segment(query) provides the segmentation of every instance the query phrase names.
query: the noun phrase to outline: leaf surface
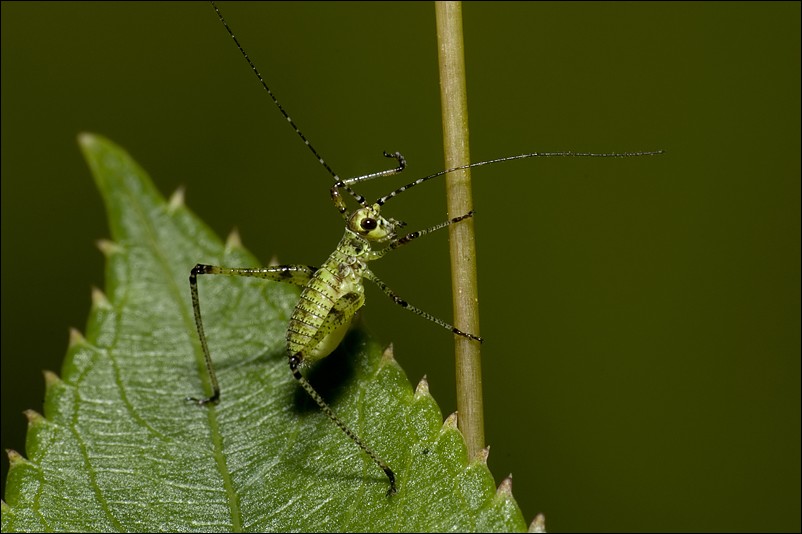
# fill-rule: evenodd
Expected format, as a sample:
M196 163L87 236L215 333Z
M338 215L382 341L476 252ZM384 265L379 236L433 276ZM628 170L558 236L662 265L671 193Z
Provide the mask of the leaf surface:
M234 277L201 277L199 284L206 332L223 393L219 405L200 407L183 398L210 394L189 296L188 275L195 263L245 267L259 266L235 239L225 245L184 206L180 193L167 202L156 190L146 173L120 148L100 136L83 134L79 141L108 209L112 240L100 243L107 260L106 291L95 291L85 337L74 332L60 378L48 372L44 416L30 410L26 458L10 450L11 467L2 512L2 531L523 531L526 526L506 480L498 490L482 456L470 460L453 416L444 422L424 380L414 391L389 349L384 351L356 328L333 354L305 373L336 411L397 473L399 493L387 497L388 482L383 472L326 417L290 376L283 333L299 290L284 284Z

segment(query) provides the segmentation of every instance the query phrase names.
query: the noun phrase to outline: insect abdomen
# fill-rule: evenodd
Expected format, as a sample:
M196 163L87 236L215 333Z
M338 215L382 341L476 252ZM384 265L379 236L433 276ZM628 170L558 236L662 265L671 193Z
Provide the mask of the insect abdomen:
M365 303L361 283L355 285L355 277L361 282L361 272L357 275L348 263L347 255L335 251L326 262L314 275L303 291L290 319L286 337L289 356L300 355L303 361L310 363L329 355L339 344L346 334L354 314Z

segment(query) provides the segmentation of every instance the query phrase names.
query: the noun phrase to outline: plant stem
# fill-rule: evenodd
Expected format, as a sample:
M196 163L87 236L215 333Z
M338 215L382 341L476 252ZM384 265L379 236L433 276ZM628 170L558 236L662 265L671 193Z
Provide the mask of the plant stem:
M468 132L467 97L466 91L461 9L461 2L439 1L435 3L439 58L445 163L446 168L453 168L470 163ZM469 457L476 455L485 445L484 438L480 343L461 336L455 336L455 345L458 424L466 440ZM454 325L461 330L479 336L478 295L475 255L474 228L472 218L449 227L454 315ZM464 215L472 209L470 169L449 173L446 177L448 217Z

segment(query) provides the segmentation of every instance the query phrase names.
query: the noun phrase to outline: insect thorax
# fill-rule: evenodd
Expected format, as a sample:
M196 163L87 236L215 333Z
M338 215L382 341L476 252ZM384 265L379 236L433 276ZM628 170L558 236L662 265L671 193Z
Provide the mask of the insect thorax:
M299 356L304 363L310 363L325 357L337 347L345 335L355 314L364 303L364 289L362 279L366 266L367 255L371 252L370 241L347 228L341 241L326 261L315 273L303 291L290 319L290 323L287 333L287 346L290 356Z

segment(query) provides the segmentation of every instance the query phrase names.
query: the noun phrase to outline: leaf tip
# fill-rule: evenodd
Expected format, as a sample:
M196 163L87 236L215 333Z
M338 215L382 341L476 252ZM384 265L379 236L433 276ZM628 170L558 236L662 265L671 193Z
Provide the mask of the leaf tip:
M536 515L529 527L528 532L541 534L546 532L545 519L545 515L541 513Z
M92 145L97 142L97 135L87 132L82 132L77 135L78 142L84 149L88 148Z
M23 412L28 421L29 425L34 425L44 420L44 416L32 409L28 409Z
M106 296L101 290L96 287L92 287L91 299L93 307L97 309L111 309L111 305Z
M5 450L6 451L10 466L12 468L17 465L23 464L27 461L22 455L15 450L10 448Z
M446 419L443 424L443 430L449 429L458 430L458 412L454 411L451 415L449 415Z
M62 381L59 376L55 373L49 370L43 370L43 372L46 388L49 388L56 385L60 384Z
M184 186L179 186L173 193L168 200L167 211L169 214L173 214L175 212L179 209L185 206L185 190Z
M473 463L479 463L487 467L487 461L489 454L490 447L489 445L484 448L479 450L475 455L473 459Z
M512 474L509 474L499 485L496 493L497 497L512 498Z
M426 375L424 375L419 382L416 387L415 392L415 397L418 398L426 396L430 396L429 384Z
M100 239L95 242L97 247L107 258L111 256L116 253L120 252L122 248L116 243L110 240L104 239Z
M234 249L239 249L243 248L243 246L240 235L237 228L235 226L229 233L226 240L225 247L227 252L228 252Z
M380 368L396 363L397 363L394 357L394 347L392 343L391 343L383 350L380 362Z
M69 331L69 335L68 348L73 348L86 342L85 338L80 331L73 327L70 327ZM52 373L49 371L45 371L45 373Z

